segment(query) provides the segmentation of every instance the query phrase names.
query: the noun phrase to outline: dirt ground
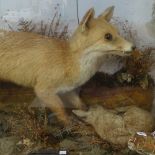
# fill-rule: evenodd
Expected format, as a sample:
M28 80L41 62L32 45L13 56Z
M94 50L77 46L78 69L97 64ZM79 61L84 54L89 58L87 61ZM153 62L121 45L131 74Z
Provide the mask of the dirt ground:
M20 154L26 155L32 152L38 152L43 150L45 151L50 150L57 151L61 149L69 151L72 155L95 155L93 154L100 155L136 155L136 153L130 151L126 148L123 149L119 146L115 146L103 140L101 140L92 127L79 120L75 116L71 116L74 121L74 125L70 127L65 128L60 124L56 120L52 113L48 109L40 108L27 108L33 103L37 100L33 92L33 90L25 88L20 87L13 84L7 83L0 83L0 155L16 155Z

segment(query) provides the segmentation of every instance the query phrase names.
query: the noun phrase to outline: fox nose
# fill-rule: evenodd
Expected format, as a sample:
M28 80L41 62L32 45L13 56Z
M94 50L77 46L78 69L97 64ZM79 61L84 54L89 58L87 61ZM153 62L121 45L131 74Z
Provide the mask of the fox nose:
M131 48L133 51L136 50L136 46L134 44Z

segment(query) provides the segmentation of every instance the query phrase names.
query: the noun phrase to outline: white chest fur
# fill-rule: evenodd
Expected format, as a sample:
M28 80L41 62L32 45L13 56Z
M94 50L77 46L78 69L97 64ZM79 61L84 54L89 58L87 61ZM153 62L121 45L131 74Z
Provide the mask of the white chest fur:
M80 86L89 80L99 69L102 63L102 55L103 55L102 53L94 52L92 53L87 54L84 56L80 58L82 59L79 59L79 65L80 71L77 79L70 85L64 86L58 89L58 92L64 92L62 93L69 91L70 91Z
M84 56L80 59L80 73L78 81L77 79L77 84L80 85L81 85L88 81L99 69L102 63L102 58L103 54L102 53L94 52L92 53L90 53Z

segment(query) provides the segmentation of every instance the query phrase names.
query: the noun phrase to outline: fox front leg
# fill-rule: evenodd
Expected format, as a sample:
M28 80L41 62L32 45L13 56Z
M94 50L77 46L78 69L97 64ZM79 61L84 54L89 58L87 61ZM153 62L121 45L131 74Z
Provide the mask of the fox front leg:
M46 88L38 87L39 86L35 87L35 90L36 94L44 103L48 107L54 112L56 113L58 119L66 125L70 124L71 123L69 118L65 111L64 105L63 104L61 100L58 95L57 95L53 93L52 95L51 90L50 88L50 90Z
M79 96L75 91L70 91L72 92L65 93L64 98L73 104L75 109L87 110L85 109L87 109L83 102L81 100Z

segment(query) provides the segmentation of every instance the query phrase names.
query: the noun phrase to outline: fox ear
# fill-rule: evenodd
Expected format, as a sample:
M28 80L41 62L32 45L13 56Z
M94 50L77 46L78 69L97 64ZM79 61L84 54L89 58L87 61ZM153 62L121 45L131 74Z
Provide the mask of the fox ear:
M89 29L89 25L90 21L94 18L95 13L94 8L92 8L88 10L80 23L80 24L82 28L82 32L84 32L88 27Z
M109 22L111 19L113 15L114 11L114 6L112 6L108 8L100 15L99 16L98 18L102 18L107 21Z

